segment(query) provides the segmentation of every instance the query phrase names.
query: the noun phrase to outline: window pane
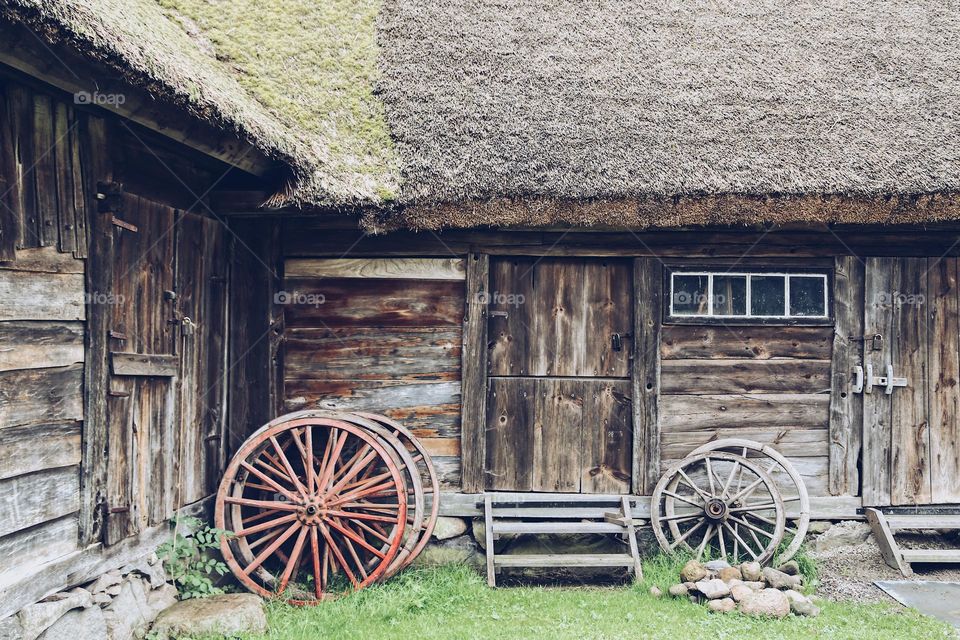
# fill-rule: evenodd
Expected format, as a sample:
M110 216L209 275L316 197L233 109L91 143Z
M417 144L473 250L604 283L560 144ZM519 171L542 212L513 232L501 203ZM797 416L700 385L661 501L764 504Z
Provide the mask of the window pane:
M746 315L746 276L729 276L715 275L713 282L713 311L715 315L736 316Z
M673 311L675 315L706 315L708 299L708 277L692 275L673 275L673 291L672 295Z
M790 314L794 316L826 316L824 294L825 278L819 277L790 276Z
M759 316L783 316L785 311L785 276L763 276L753 275L751 279L751 314Z

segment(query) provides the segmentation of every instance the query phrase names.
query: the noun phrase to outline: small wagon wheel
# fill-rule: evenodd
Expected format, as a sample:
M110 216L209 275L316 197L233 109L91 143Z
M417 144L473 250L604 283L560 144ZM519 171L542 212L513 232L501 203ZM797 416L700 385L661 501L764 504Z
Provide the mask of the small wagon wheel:
M747 457L751 454L765 456L770 459L769 463L759 462L765 471L773 477L781 493L787 512L786 534L792 536L789 545L781 552L776 554L775 564L779 565L793 557L799 549L807 533L811 515L809 496L802 477L788 459L771 446L750 440L737 438L727 438L710 442L694 450L691 455L712 451L726 451Z
M375 582L387 571L403 543L408 508L407 491L403 474L382 438L346 421L295 414L273 421L248 438L229 464L217 495L215 518L218 527L234 533L222 540L221 549L228 566L248 589L265 597L280 596L294 603L313 603L331 595L340 576L346 588L358 589ZM301 565L307 565L313 584L309 593L296 584Z
M393 434L418 454L413 457L422 478L429 486L424 486L424 492L431 496L430 512L425 520L419 533L419 540L407 557L404 564L396 569L392 565L383 579L388 578L401 568L412 562L428 543L433 532L439 515L440 501L440 492L439 479L429 453L418 439L407 428L395 421L382 415L367 413L358 412L354 414L380 423L392 430Z
M743 457L725 452L708 452L690 456L671 467L659 481L652 496L651 521L654 533L662 549L670 553L681 547L693 551L698 560L708 553L726 558L734 563L745 560L765 562L772 557L783 538L785 517L783 504L779 491L770 476L758 465Z

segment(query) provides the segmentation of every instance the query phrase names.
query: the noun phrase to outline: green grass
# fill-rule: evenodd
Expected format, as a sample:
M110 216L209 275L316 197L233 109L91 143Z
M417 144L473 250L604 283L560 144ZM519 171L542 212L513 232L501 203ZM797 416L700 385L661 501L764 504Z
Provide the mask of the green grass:
M243 640L391 639L406 640L453 639L515 639L558 640L623 639L730 638L753 637L765 640L807 638L863 638L873 640L889 638L956 638L949 626L907 609L891 606L822 602L823 613L817 618L789 617L780 621L747 618L738 614L709 614L704 608L681 599L655 598L647 593L651 583L666 587L675 579L675 560L657 558L645 564L645 582L635 586L609 587L525 587L487 588L484 579L469 568L456 566L408 571L380 586L313 608L297 608L278 603L269 604L270 631L264 636L245 636Z

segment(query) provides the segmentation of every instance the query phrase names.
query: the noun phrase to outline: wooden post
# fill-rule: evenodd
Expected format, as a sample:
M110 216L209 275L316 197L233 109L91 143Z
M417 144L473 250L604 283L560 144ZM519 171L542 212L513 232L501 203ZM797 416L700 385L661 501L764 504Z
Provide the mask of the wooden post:
M862 395L853 394L851 383L854 366L862 366L864 283L864 264L858 256L842 256L835 259L833 294L835 325L832 349L829 427L829 490L832 495L856 495L859 491L859 479L857 461L860 452L863 417L863 406Z
M864 506L885 506L890 504L891 477L891 397L878 388L863 396L862 469L862 497ZM895 258L866 258L865 275L864 334L882 334L880 351L868 351L864 346L864 367L868 364L878 367L891 361L891 343L893 339L893 306L891 299L893 292L893 274Z
M485 486L486 437L487 367L487 297L489 285L489 254L471 253L468 257L466 271L466 308L463 334L461 390L462 411L461 416L462 490L466 492L482 492Z
M94 304L87 308L87 340L85 356L85 411L82 442L81 489L79 524L80 547L99 541L102 533L102 508L106 500L108 441L106 391L109 387L109 331L110 311L106 305ZM101 212L97 204L98 182L106 183L112 176L108 153L108 142L105 121L90 115L80 123L81 158L85 166L84 178L86 182L87 204L85 209L90 217L92 251L86 267L86 285L88 293L107 293L113 290L114 235L113 212L107 207Z
M631 377L633 405L633 444L632 489L635 494L649 494L658 481L660 461L660 437L658 404L660 384L660 343L662 319L663 264L658 258L635 258L633 266L633 295L634 317L633 362Z

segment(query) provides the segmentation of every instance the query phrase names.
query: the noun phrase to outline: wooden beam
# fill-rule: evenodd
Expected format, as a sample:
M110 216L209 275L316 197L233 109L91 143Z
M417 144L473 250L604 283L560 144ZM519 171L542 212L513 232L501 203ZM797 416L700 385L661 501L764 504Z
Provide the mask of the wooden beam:
M106 100L97 102L97 106L251 174L261 176L277 170L278 165L254 146L231 135L225 134L204 121L192 117L186 109L158 101L147 92L124 82L105 80L102 68L58 46L54 55L24 28L8 26L0 29L0 64L6 65L74 96L115 94L123 96L123 100Z
M632 489L634 493L650 493L660 477L660 439L659 404L661 364L660 355L663 265L659 258L636 258L633 264L633 298L634 316L633 363L631 376L633 404L633 446Z
M456 258L351 259L292 259L285 262L284 275L288 278L357 278L380 279L445 280L466 280L465 260Z
M852 388L853 368L862 365L862 353L864 286L864 264L858 257L844 256L835 259L833 295L835 322L830 370L831 374L829 420L829 490L832 495L859 494L859 482L858 461L860 453L863 417L863 398L854 393Z
M112 374L118 376L176 377L179 370L179 356L171 354L142 354L119 352L110 352Z
M489 254L473 253L468 256L466 271L466 309L464 320L462 359L462 385L461 389L462 421L462 486L465 491L482 491L485 486L487 374L487 295L489 288Z

